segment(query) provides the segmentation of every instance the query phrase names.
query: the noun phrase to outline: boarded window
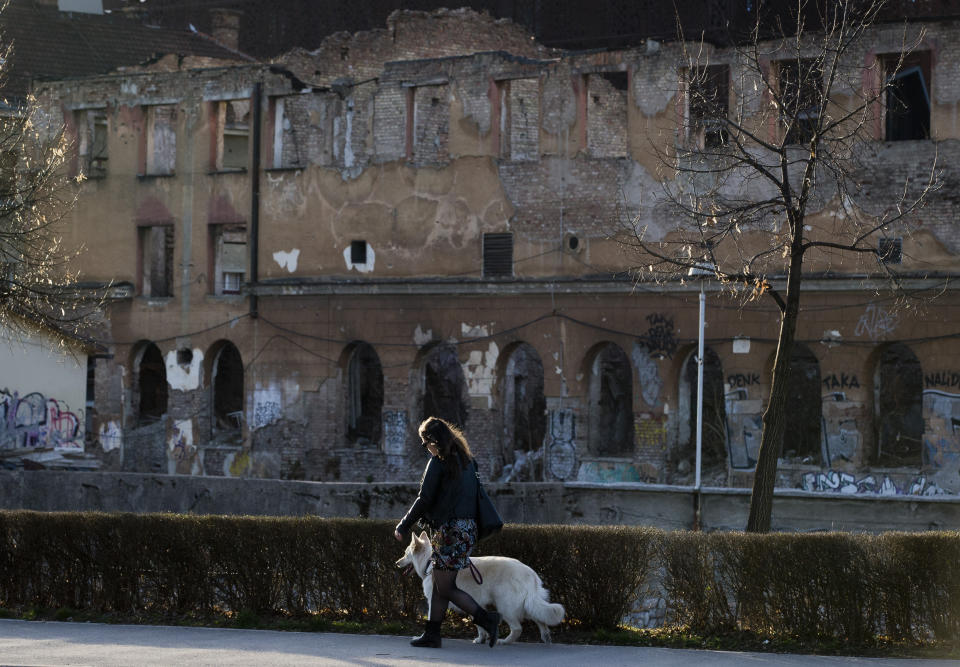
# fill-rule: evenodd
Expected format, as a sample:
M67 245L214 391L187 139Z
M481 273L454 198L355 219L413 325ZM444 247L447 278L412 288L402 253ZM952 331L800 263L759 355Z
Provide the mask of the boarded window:
M86 177L92 179L103 178L106 174L108 156L107 147L107 118L105 109L94 109L90 110L79 110L74 113L74 120L77 130L78 170Z
M141 294L150 297L169 297L173 295L172 285L173 271L174 229L172 225L154 225L139 227L139 253L141 261Z
M712 65L692 70L690 74L689 89L689 125L690 139L700 148L718 148L727 142L727 131L725 125L729 104L729 65Z
M502 382L505 444L503 448L504 464L517 464L515 452L535 451L542 447L546 430L546 406L544 392L544 374L542 361L534 348L523 342L512 351L505 368L505 376ZM525 471L521 475L511 477L515 481L538 481L542 479L542 472L538 466Z
M176 105L156 105L147 107L146 122L146 162L145 167L147 175L169 175L174 173L176 161L176 128L177 110Z
M705 468L725 463L727 447L726 418L723 369L720 358L712 348L708 346L704 347L702 436L701 461ZM698 404L698 367L695 350L690 356L685 367L685 383L689 388L690 395L689 406L690 439L687 448L681 453L681 457L695 457L696 447L696 424Z
M819 463L821 459L821 436L822 414L821 383L819 363L815 355L804 345L795 342L791 356L787 392L787 409L785 415L785 431L782 452L783 456L789 458L803 458L806 462Z
M877 439L875 462L880 465L897 466L919 466L921 462L923 423L922 405L923 401L922 369L918 359L909 347L901 343L895 343L885 347L881 353L875 376L876 411L875 420Z
M228 431L238 431L243 427L244 371L241 355L232 343L224 341L215 354L212 370L212 429L214 433Z
M590 399L590 452L596 456L631 456L633 452L633 425L632 364L621 348L613 343L606 343L596 352L591 368L589 393Z
M374 444L380 441L382 430L382 415L384 388L382 366L374 348L367 343L359 342L354 345L350 354L347 370L347 438L349 442L364 445Z
M513 233L484 233L482 238L483 248L483 277L508 277L513 275Z
M215 255L214 260L214 294L239 294L245 279L247 260L247 249L246 230L243 225L215 225L214 230Z
M158 421L166 413L168 396L166 374L164 361L159 349L155 344L149 343L140 356L137 369L138 387L138 394L137 417L139 426Z
M899 71L895 71L899 62L898 56L888 56L883 59L888 85L886 93L885 116L885 137L887 141L918 140L928 139L930 135L931 108L929 83L930 79L930 53L925 51L912 53L905 57Z
M457 357L456 350L452 345L442 344L431 349L425 360L423 381L424 391L421 415L422 419L432 416L440 417L449 421L462 428L466 425L468 410L465 381L462 368Z
M217 121L216 164L216 170L245 170L248 166L250 99L242 99L222 101L216 104Z
M806 144L812 139L819 123L820 107L824 97L822 63L816 59L778 61L779 91L782 103L781 112L781 121L787 133L786 144Z

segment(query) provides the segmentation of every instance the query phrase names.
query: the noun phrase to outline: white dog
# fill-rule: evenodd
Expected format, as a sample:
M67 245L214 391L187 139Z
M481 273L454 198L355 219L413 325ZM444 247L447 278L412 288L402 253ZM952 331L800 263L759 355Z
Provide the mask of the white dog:
M535 621L545 644L551 642L549 626L557 625L564 619L565 611L562 605L549 602L548 591L543 588L541 580L534 570L516 559L496 556L484 556L470 559L480 573L483 583L478 585L467 567L458 573L456 582L458 587L469 594L483 607L493 605L510 627L510 634L500 643L511 643L520 636L522 619ZM418 536L413 534L403 556L395 562L398 568L412 568L422 580L424 593L429 605L432 596L433 582L431 559L432 545L425 531ZM478 626L478 636L473 642L479 644L487 643L488 637L487 632ZM458 609L452 602L451 607Z

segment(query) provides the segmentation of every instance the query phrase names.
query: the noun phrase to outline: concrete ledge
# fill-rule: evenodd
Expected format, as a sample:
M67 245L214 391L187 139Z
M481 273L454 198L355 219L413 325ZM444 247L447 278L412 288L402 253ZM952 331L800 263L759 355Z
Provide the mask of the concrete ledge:
M355 517L399 520L417 494L417 483L334 483L128 473L0 470L0 508L51 511L160 512L233 515ZM486 485L506 521L516 523L647 525L667 530L684 530L694 526L694 488L640 484L526 483ZM889 530L960 530L960 497L879 496L827 494L785 489L775 492L772 529L780 531L814 531L835 530L877 532ZM747 489L705 488L701 490L702 524L703 530L742 530L746 523L750 493Z

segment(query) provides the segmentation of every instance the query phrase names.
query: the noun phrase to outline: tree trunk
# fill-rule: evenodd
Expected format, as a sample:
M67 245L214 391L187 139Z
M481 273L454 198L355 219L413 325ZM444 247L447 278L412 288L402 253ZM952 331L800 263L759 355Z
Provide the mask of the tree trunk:
M799 310L800 288L802 277L802 253L795 243L789 271L785 306L783 310L768 404L763 416L763 427L751 498L746 532L769 533L771 523L772 505L778 461L781 453L786 421L785 416L791 356L795 337Z

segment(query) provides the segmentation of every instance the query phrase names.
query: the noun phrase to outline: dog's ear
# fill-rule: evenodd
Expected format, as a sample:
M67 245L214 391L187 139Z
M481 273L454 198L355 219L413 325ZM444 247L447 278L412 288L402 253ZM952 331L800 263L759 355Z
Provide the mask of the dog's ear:
M429 536L428 536L426 531L422 531L419 537L419 541L424 542L424 543L429 542Z

